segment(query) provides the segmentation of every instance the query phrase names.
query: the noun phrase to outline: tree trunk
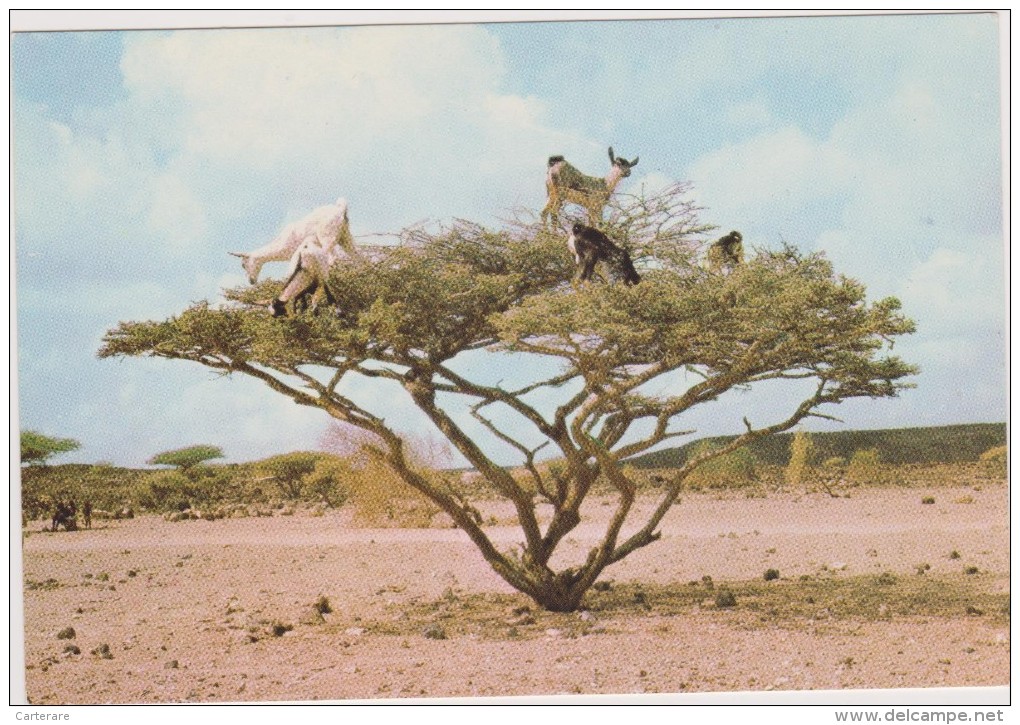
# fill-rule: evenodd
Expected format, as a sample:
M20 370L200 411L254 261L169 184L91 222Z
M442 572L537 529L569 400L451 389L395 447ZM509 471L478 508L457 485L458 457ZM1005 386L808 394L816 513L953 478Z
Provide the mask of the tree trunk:
M544 609L554 612L573 612L580 608L585 591L576 588L564 589L554 586L549 586L530 594L533 600Z

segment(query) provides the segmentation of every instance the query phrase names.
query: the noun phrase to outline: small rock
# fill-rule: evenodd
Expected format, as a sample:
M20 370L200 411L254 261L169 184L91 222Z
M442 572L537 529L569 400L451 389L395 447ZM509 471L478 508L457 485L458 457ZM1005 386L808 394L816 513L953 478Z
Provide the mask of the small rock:
M66 627L58 632L56 636L59 639L73 639L76 637L76 633L73 627Z
M113 659L112 653L108 644L105 643L100 645L96 649L91 650L91 654L95 655L103 659Z
M71 644L67 644L62 652L66 655L77 655L81 654L81 650L78 646Z
M365 629L361 627L350 627L345 630L345 634L349 636L359 636L364 635Z
M428 639L443 640L448 639L444 629L438 625L431 625L423 630L423 636Z
M178 660L174 659L169 661L164 664L164 669L178 669L179 665Z
M562 634L562 630L554 628L550 628L545 630L546 636L552 638L559 638Z
M274 621L271 626L270 631L273 636L280 637L293 630L293 625L277 621Z
M592 622L596 621L596 617L589 611L585 610L579 613L578 617L581 621L588 622Z
M325 623L325 619L319 609L314 606L309 608L301 618L299 623L313 626Z

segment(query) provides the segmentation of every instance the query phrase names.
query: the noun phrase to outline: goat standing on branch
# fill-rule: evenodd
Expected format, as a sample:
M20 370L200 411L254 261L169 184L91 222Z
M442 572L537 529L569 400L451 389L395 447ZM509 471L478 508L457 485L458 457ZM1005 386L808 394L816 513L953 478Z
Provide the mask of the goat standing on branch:
M733 231L712 243L708 251L708 267L710 271L718 273L727 268L732 269L744 262L744 257L741 232Z
M311 242L305 242L295 252L291 261L290 271L282 293L270 302L270 309L273 317L287 317L287 303L293 300L295 312L308 309L310 296L313 313L318 305L318 298L320 291L330 305L335 304L335 300L328 287L329 270L346 255L338 245L326 250Z
M613 150L610 146L608 150L612 168L604 179L583 174L565 160L563 156L551 156L548 161L547 184L548 201L541 213L541 218L544 224L550 216L554 225L558 225L558 213L564 202L569 202L579 204L587 209L590 223L594 225L601 222L603 210L611 195L621 180L630 175L632 168L638 164L639 157L635 157L633 161L628 161L624 158L614 156Z
M240 257L251 284L256 284L263 263L271 261L284 261L291 260L291 271L288 276L293 275L295 261L294 256L299 247L306 242L314 243L326 251L337 246L350 253L354 253L354 240L349 228L348 207L346 199L340 198L334 203L319 207L303 218L284 227L273 241L249 253L229 252L234 256Z
M628 252L614 243L602 232L586 225L575 223L567 240L568 247L574 255L578 270L577 281L590 281L598 261L604 261L609 269L610 278L614 281L622 281L627 285L637 285L640 281L640 277L635 268Z

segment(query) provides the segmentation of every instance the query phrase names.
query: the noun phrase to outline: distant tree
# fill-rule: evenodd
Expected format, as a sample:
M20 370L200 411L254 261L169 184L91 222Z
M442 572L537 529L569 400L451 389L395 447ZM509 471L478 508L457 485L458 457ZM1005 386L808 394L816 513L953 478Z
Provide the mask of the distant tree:
M292 452L265 459L259 463L259 468L274 478L284 496L290 499L300 499L305 477L312 474L323 455L315 452Z
M402 245L351 258L333 268L328 283L337 311L272 319L263 302L280 291L279 281L228 291L226 303L200 302L166 321L122 322L105 336L99 357L148 356L191 361L228 374L250 376L282 395L375 435L371 454L395 473L394 479L419 491L452 518L499 576L549 610L572 611L606 568L661 537L660 525L695 469L763 437L792 429L803 419L848 399L895 397L915 368L887 352L891 342L915 328L894 297L868 303L863 284L838 274L822 254L802 254L792 247L764 252L725 274L704 270L698 253L702 226L683 186L658 194L620 199L602 228L628 252L642 273L641 284L571 283L575 270L562 233L522 219L498 231L461 221L435 234L418 228L405 231ZM749 388L775 386L778 380L803 393L799 403L771 410L768 420L745 421L739 435L725 445L686 460L660 489L652 506L634 506L638 487L625 462L689 431L682 423L692 410ZM398 393L416 408L494 491L513 506L521 531L513 546L485 529L466 500L472 489L455 478L427 476L412 464L407 440L389 401ZM574 560L554 555L583 521L584 502L598 480L613 490L616 504L596 543ZM490 373L515 362L514 383L492 381ZM385 395L349 394L368 380L376 381ZM555 476L536 461L539 455L564 461ZM528 485L503 463L512 451Z
M21 464L38 464L45 464L48 459L55 455L79 449L81 446L80 442L74 439L49 437L32 430L21 431L20 438Z
M167 465L176 467L183 471L187 471L197 465L213 459L224 457L221 448L210 445L196 445L188 447L162 452L149 459L148 463L154 465Z

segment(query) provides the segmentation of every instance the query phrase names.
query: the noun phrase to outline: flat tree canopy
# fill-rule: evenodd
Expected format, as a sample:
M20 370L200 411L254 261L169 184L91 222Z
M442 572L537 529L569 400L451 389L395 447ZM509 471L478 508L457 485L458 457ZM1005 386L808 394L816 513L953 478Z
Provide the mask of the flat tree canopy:
M223 452L219 447L210 445L197 445L163 452L150 458L148 463L154 465L168 465L176 467L182 470L187 470L206 461L223 457Z
M437 233L406 231L401 245L336 266L329 281L337 310L274 320L260 302L280 289L277 282L227 291L224 303L200 303L163 322L123 322L107 333L99 356L152 356L193 361L226 373L249 375L289 398L374 434L374 454L451 516L502 578L549 610L572 611L605 568L660 537L659 526L692 470L763 436L783 431L845 399L894 397L916 369L887 352L895 337L914 331L895 298L868 303L861 283L838 275L822 254L803 254L792 247L758 251L751 260L726 273L707 272L698 261L704 231L682 185L655 197L630 199L616 205L603 229L632 255L644 280L634 287L601 283L570 284L574 266L562 233L519 221L495 231L462 220ZM772 420L748 420L735 440L687 460L661 489L651 514L625 531L637 488L624 461L671 438L694 433L682 428L683 415L697 406L770 381L800 381L807 393ZM522 541L510 549L497 548L471 505L468 484L422 475L385 410L346 395L352 380L399 387L496 492L515 505ZM599 542L580 560L557 569L550 563L555 549L581 521L581 505L599 477L615 491L615 510ZM509 386L485 380L478 358L511 354L524 381ZM517 454L518 475L494 461L508 450ZM535 510L539 502L553 507L550 521L541 523Z
M56 438L47 436L32 430L25 430L20 433L21 464L29 464L44 463L54 455L78 449L81 445L78 440L67 438Z

